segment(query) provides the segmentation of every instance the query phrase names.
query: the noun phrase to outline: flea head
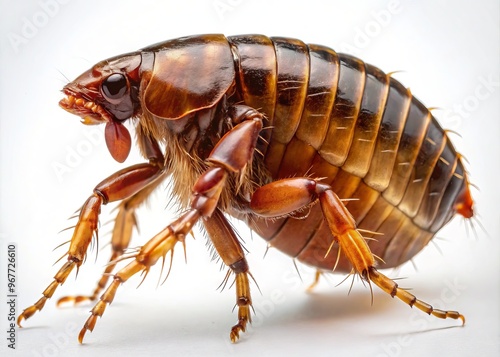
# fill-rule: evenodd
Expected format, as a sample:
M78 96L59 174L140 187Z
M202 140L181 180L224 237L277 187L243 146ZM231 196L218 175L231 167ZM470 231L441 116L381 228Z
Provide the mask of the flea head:
M122 162L127 158L131 145L130 133L121 122L137 115L140 109L138 94L140 81L139 72L141 61L140 54L132 54L116 57L100 62L68 84L63 88L63 92L66 96L58 104L67 111L80 117L83 123L89 125L106 123L105 137L108 148L111 154L117 161Z
M59 103L62 108L73 114L80 116L84 124L96 124L113 121L123 121L137 114L138 106L139 69L141 61L140 54L130 54L116 57L100 62L68 84L62 89L66 96Z

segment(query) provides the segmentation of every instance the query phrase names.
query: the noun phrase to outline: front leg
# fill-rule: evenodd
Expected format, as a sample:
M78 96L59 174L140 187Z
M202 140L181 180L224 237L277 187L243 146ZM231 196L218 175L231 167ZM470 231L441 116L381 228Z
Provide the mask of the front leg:
M205 224L217 249L221 252L221 256L236 274L237 304L239 308L239 321L231 330L230 338L234 342L238 339L240 331L245 331L246 325L250 318L250 310L251 303L248 279L248 269L242 250L236 237L232 231L226 230L229 226L217 208L222 190L226 187L227 178L232 173L238 173L251 162L257 139L262 128L262 114L251 108L244 106L235 106L230 109L231 118L237 125L222 137L210 154L206 161L212 165L197 179L193 187L189 209L141 247L134 260L120 270L113 276L113 280L91 311L91 315L87 320L78 337L81 344L87 331L93 331L98 318L102 316L109 304L114 300L118 287L137 273L142 273L145 277L152 266L160 260L164 260L167 253L173 254L174 247L179 242L184 242L186 236L201 218L205 219Z
M112 253L106 265L103 273L91 295L64 296L57 301L57 306L67 303L71 303L78 304L85 301L94 301L98 298L99 294L106 286L118 261L125 251L129 246L131 240L133 229L137 227L136 209L143 204L165 179L167 174L163 174L141 190L135 194L121 202L118 207L118 212L114 222L114 226L111 239L111 247Z
M132 166L119 171L104 180L96 186L92 194L83 205L80 211L79 217L72 236L69 249L67 253L67 261L56 274L51 284L44 290L43 295L36 303L26 309L19 315L17 322L20 327L23 320L29 318L38 311L43 308L47 300L51 298L58 286L63 284L76 265L77 271L85 259L88 247L91 242L93 236L98 234L98 221L101 205L120 200L130 197L149 185L159 177L164 172L163 157L157 143L153 140L149 138L141 138L145 140L147 147L146 151L149 157L149 163L145 163Z

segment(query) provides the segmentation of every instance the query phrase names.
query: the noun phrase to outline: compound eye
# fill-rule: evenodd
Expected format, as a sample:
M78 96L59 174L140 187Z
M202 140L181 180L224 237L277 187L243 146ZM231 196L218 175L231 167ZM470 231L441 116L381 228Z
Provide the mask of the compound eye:
M102 93L106 100L111 102L115 102L123 97L127 93L128 89L128 84L126 76L120 73L112 74L103 81L101 88Z

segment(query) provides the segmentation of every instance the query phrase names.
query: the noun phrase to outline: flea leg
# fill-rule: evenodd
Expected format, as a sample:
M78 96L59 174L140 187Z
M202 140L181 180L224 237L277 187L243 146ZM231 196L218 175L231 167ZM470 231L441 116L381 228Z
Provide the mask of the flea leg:
M198 210L192 209L184 214L178 219L164 229L144 245L137 254L134 260L115 274L111 283L102 295L96 305L92 308L90 316L85 323L79 334L78 339L80 343L83 343L83 339L87 330L92 332L97 321L97 318L102 316L108 304L111 304L120 285L138 272L143 272L145 277L151 268L160 258L164 258L167 253L171 252L172 256L175 244L180 241L183 242L185 237L190 231L200 216Z
M313 289L318 285L320 278L322 274L322 271L320 270L316 270L315 275L314 281L311 283L307 289L308 292L312 292Z
M98 221L101 205L116 201L122 200L132 196L154 181L164 173L163 161L163 157L157 143L151 139L144 139L147 143L146 153L150 153L149 158L149 163L138 164L119 171L104 180L96 186L93 193L84 204L81 209L77 224L76 224L67 254L67 261L63 266L56 274L51 284L44 290L43 295L36 303L28 307L18 316L17 322L20 327L22 321L29 318L38 311L43 308L47 300L51 298L58 286L63 284L76 265L77 271L85 259L88 247L91 242L93 235L97 236L98 228Z
M465 323L465 317L457 311L442 310L433 308L430 304L418 299L411 293L398 287L398 284L386 276L377 271L374 267L370 267L365 274L364 279L369 279L377 285L381 289L393 297L397 297L411 307L415 306L420 310L430 315L443 319L449 318L461 320L463 326Z
M232 327L230 334L230 338L233 343L239 339L240 332L245 332L247 323L251 322L250 310L252 303L248 275L250 274L247 262L240 242L233 229L221 211L217 209L212 216L204 220L204 225L214 246L225 265L229 267L235 275L236 299L236 304L238 307L238 321L236 325Z
M125 249L128 248L131 238L133 229L137 226L135 211L151 194L163 181L166 176L163 175L141 190L131 197L124 200L120 203L113 230L111 242L112 253L108 263L92 294L93 295L86 295L66 296L59 299L56 306L69 302L76 304L85 301L93 301L97 299L100 292L106 287L111 274L115 268L117 260L121 257Z
M261 187L254 192L250 205L251 210L256 214L265 217L274 217L287 215L305 208L319 200L324 217L334 238L339 244L342 251L350 261L355 271L366 281L372 282L393 297L397 297L410 306L414 306L423 311L439 318L461 319L465 323L465 317L456 311L446 311L434 309L431 305L419 300L415 296L400 288L395 282L375 269L375 259L364 238L356 228L356 224L348 210L329 185L320 183L313 179L307 178L290 178L276 181Z
M184 242L185 237L200 218L206 218L207 226L213 230L222 229L229 227L217 212L220 195L225 186L228 175L239 172L251 161L259 133L262 128L262 114L249 107L243 106L234 106L229 109L229 115L236 125L229 132L225 134L212 151L207 159L211 166L198 178L193 187L189 209L144 245L136 256L134 260L114 275L112 282L91 311L91 315L80 332L78 338L81 344L87 331L93 331L98 317L102 316L106 308L113 300L119 285L137 273L142 272L145 276L154 264L168 253L173 254L174 245L179 241ZM251 304L248 279L248 270L245 259L240 259L242 252L236 237L227 231L228 235L221 235L215 234L211 236L217 249L221 252L221 256L225 259L236 274L236 288L238 296L237 303L239 307L239 319L238 324L234 326L231 332L231 340L236 341L240 331L244 331L247 323L250 319L249 309Z

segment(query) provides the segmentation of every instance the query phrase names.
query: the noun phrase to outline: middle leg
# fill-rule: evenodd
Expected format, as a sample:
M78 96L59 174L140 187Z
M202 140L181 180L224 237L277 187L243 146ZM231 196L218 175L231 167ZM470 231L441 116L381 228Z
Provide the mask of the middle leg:
M221 211L217 209L212 216L204 220L204 225L209 236L214 246L225 265L229 267L235 275L236 297L236 304L238 307L238 321L236 325L232 327L230 334L230 338L233 343L239 339L239 333L246 331L247 323L251 322L250 310L252 303L249 284L249 268L240 243L233 229Z

